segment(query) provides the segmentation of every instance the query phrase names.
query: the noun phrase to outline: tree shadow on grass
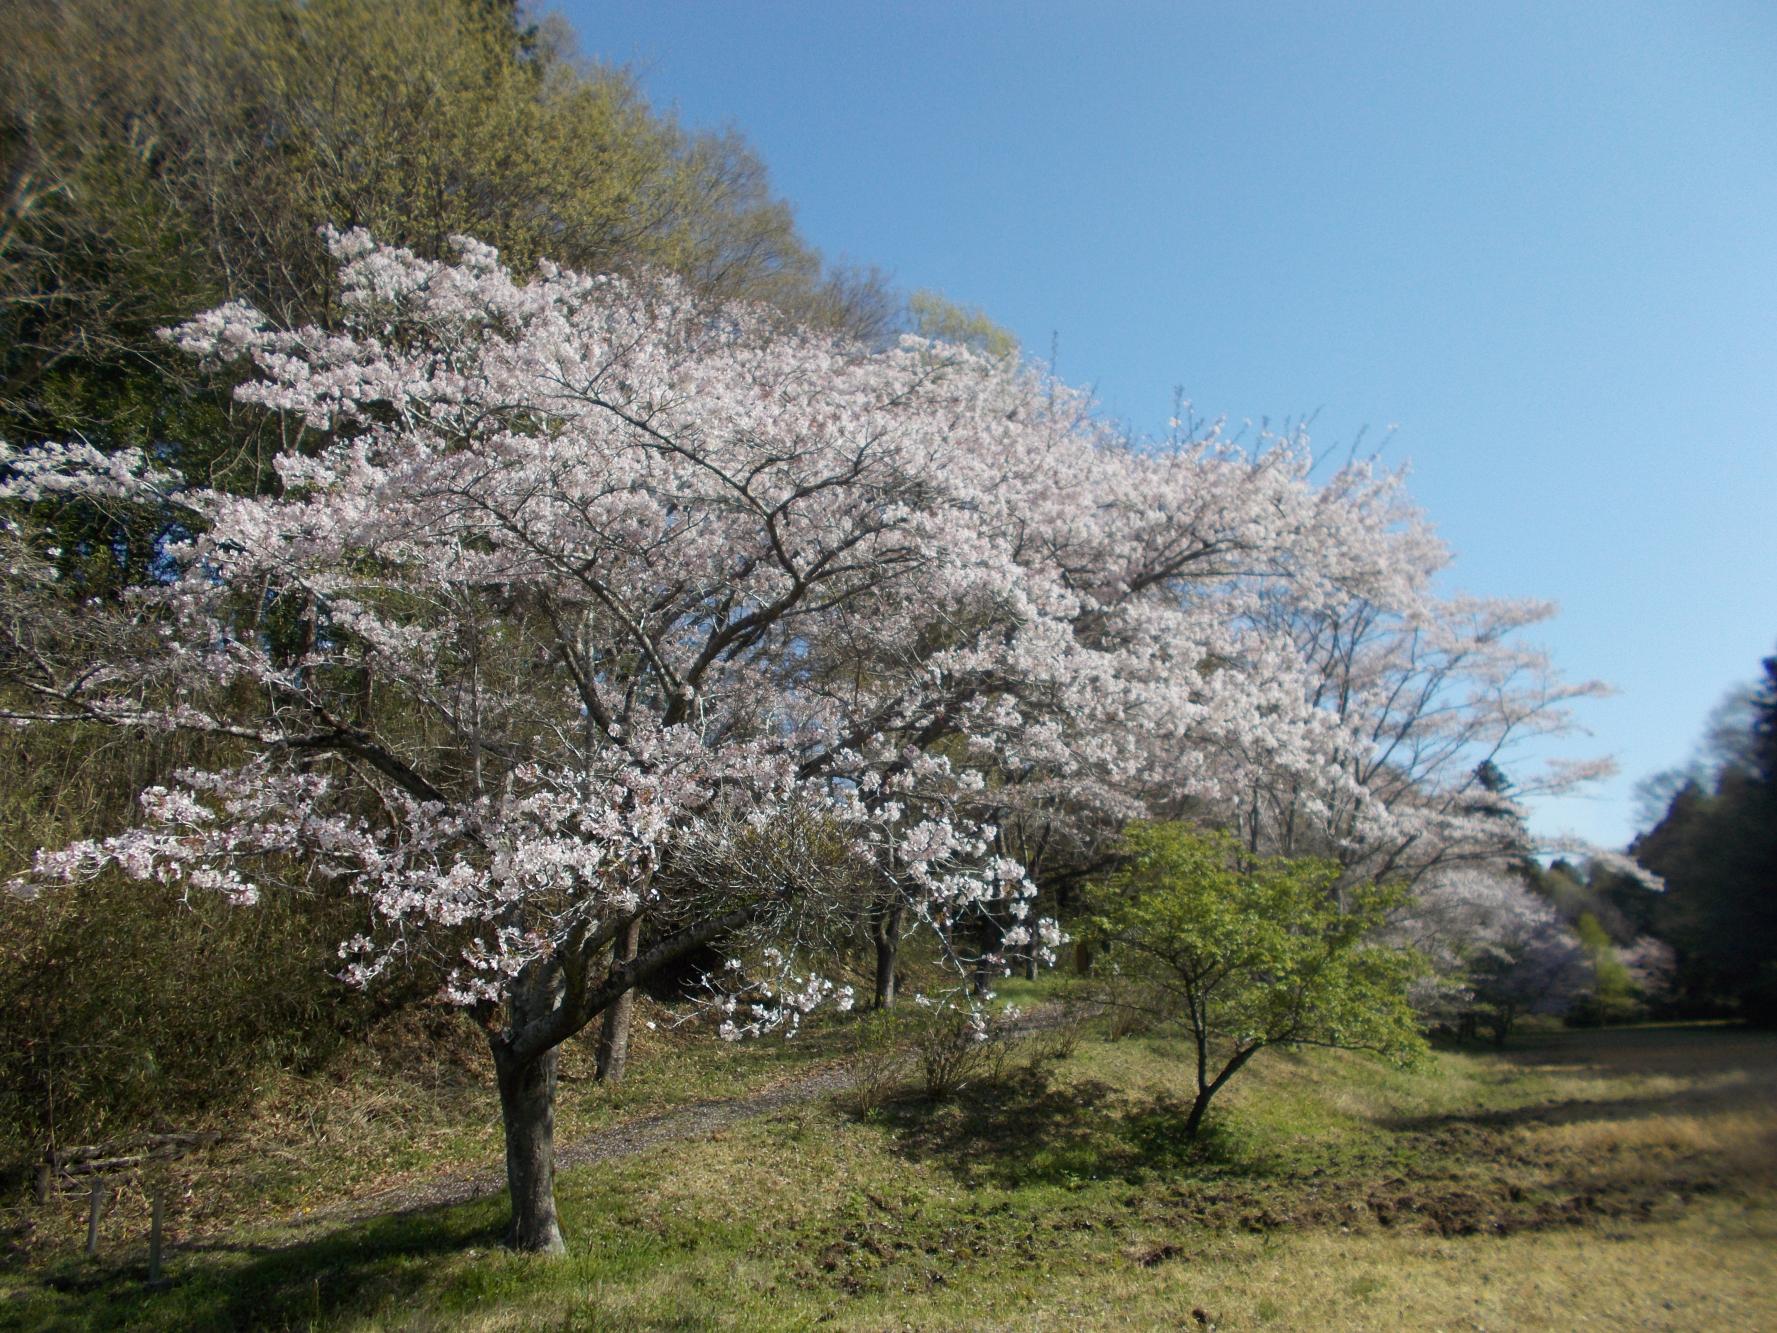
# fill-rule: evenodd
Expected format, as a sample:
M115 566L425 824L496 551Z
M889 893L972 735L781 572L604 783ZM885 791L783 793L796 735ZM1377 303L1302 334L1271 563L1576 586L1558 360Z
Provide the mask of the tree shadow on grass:
M1195 1142L1183 1137L1189 1103L1163 1094L1136 1099L1101 1081L1057 1084L1023 1071L1006 1080L973 1088L949 1102L906 1099L874 1113L891 1128L896 1152L950 1172L966 1186L1012 1188L1105 1181L1147 1185L1114 1206L1197 1226L1267 1233L1281 1228L1378 1226L1445 1235L1486 1234L1642 1220L1681 1208L1689 1198L1720 1188L1709 1172L1682 1164L1654 1174L1620 1171L1614 1159L1530 1154L1502 1129L1548 1116L1550 1105L1514 1111L1377 1120L1362 1152L1332 1151L1284 1161L1266 1148L1267 1138L1235 1115L1212 1113ZM1622 1112L1624 1105L1576 1102L1573 1108Z
M1112 1179L1132 1181L1193 1166L1218 1167L1224 1155L1216 1135L1208 1130L1193 1142L1183 1135L1190 1107L1166 1095L1133 1101L1118 1088L1095 1079L1057 1084L1039 1070L1023 1070L967 1089L948 1101L907 1098L877 1109L872 1117L892 1128L895 1150L905 1157L941 1166L969 1185L989 1184L1006 1187Z
M500 1244L502 1210L493 1203L475 1203L386 1216L339 1230L315 1240L286 1247L225 1242L180 1247L168 1256L166 1283L150 1290L144 1262L102 1267L74 1262L47 1273L41 1285L66 1299L28 1297L21 1311L30 1327L227 1329L250 1328L306 1328L400 1304L436 1281L438 1259ZM0 1311L0 1325L6 1325L8 1312Z
M1558 1029L1515 1034L1504 1047L1484 1046L1460 1048L1496 1054L1513 1065L1556 1071L1567 1077L1616 1078L1626 1076L1689 1076L1737 1072L1758 1081L1777 1080L1777 1033L1739 1025L1717 1024L1651 1024L1621 1027Z
M1423 1134L1463 1128L1489 1131L1601 1121L1633 1122L1657 1117L1709 1115L1745 1107L1766 1107L1770 1102L1756 1093L1742 1096L1657 1093L1601 1099L1567 1098L1529 1103L1519 1107L1380 1118L1375 1122L1381 1129Z

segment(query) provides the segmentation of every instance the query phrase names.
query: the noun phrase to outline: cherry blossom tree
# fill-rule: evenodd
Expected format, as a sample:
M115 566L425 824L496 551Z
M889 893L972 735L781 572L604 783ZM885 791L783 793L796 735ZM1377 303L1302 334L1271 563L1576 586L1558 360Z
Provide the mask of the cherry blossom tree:
M1211 801L1247 784L1229 777L1244 754L1318 771L1330 765L1333 729L1309 697L1291 642L1256 616L1271 585L1318 586L1349 562L1377 560L1339 495L1331 500L1309 480L1312 460L1303 447L1243 452L1208 434L1138 448L1107 431L1080 396L1041 378L976 360L968 454L980 510L1008 540L997 575L963 584L924 584L913 602L899 588L853 603L810 650L826 705L876 737L872 753L846 752L865 800L881 797L899 807L927 798L965 806L994 832L995 848L1029 872L1058 864L1077 879L1150 802ZM1021 896L969 901L982 936L975 958L978 982L1032 942ZM881 887L870 917L877 958L876 1002L892 1002L895 943L902 921L912 919L886 844Z
M18 620L8 656L27 705L8 708L11 719L196 730L230 742L239 760L144 793L142 827L40 855L34 881L78 880L106 867L247 903L288 875L338 878L366 899L368 927L341 948L345 978L364 985L394 966L437 967L443 996L471 1012L486 1031L502 1102L515 1247L561 1249L552 1194L555 1051L640 980L722 936L770 943L777 977L756 978L728 1030L757 1029L844 994L795 964L795 945L821 929L875 841L891 840L930 917L973 898L1014 892L1020 877L961 812L930 809L897 833L903 812L860 801L861 776L844 758L878 744L877 731L814 706L805 657L823 619L916 578L961 586L1001 569L1004 543L959 463L958 400L944 358L917 344L876 354L785 327L761 311L700 306L672 282L589 278L549 268L517 284L488 249L465 241L459 263L425 262L354 232L332 242L342 266L340 326L279 330L238 304L202 316L172 336L193 355L252 367L237 395L301 424L278 463L279 493L249 498L184 486L139 455L100 456L80 445L7 450L2 497L33 502L64 495L167 507L191 535L164 548L165 583L140 590L101 659L65 653ZM641 921L651 942L629 959L618 944ZM19 585L43 571L14 564Z
M1250 846L1338 857L1359 877L1413 881L1442 865L1520 858L1534 850L1572 850L1609 859L1609 854L1574 840L1536 841L1527 830L1525 799L1569 791L1612 771L1606 760L1556 761L1525 768L1527 753L1540 741L1573 733L1572 703L1608 692L1600 682L1569 682L1523 633L1553 614L1553 606L1535 601L1438 595L1432 584L1450 558L1419 512L1407 503L1399 475L1376 474L1360 463L1344 470L1323 492L1323 503L1342 503L1345 521L1370 537L1319 581L1275 584L1260 615L1273 633L1291 641L1309 703L1326 731L1318 769L1292 763L1253 762L1243 799L1227 808ZM1515 785L1497 780L1505 763L1519 776Z
M364 986L394 968L425 969L485 1030L503 1110L515 1247L561 1250L553 1198L553 1099L558 1045L608 1013L638 984L717 942L736 965L711 982L727 1036L756 1032L852 997L812 963L831 935L867 918L878 948L876 999L889 1002L900 935L926 928L959 974L984 976L1061 938L1031 910L1032 868L1053 854L1079 868L1130 819L1148 814L1234 824L1250 849L1336 855L1356 877L1401 879L1520 839L1472 773L1518 735L1559 726L1570 689L1506 641L1531 608L1437 601L1427 589L1443 553L1389 478L1356 464L1319 483L1303 440L1238 449L1212 431L1151 445L1127 442L1094 418L1087 400L1014 360L911 337L883 350L793 328L763 309L703 304L667 277L593 278L546 266L519 283L486 247L464 240L455 262L425 261L356 232L332 237L340 292L335 326L282 329L238 303L204 314L168 336L204 362L242 368L237 397L283 425L276 494L243 497L187 484L147 455L62 443L0 448L0 498L22 515L7 538L3 716L15 722L171 729L211 737L215 759L143 794L141 826L39 854L31 884L78 880L106 869L238 901L324 879L363 897L365 928L341 948L343 977ZM84 504L153 506L161 517L156 580L110 611L54 596L55 555L34 545L31 510L76 497Z
M1438 866L1419 880L1412 902L1394 913L1384 938L1415 948L1431 969L1415 988L1415 1005L1430 1022L1453 1022L1465 1034L1482 1025L1501 1043L1519 1018L1527 1014L1563 1014L1580 999L1593 980L1593 965L1581 942L1549 903L1532 891L1521 876L1493 863L1457 863Z

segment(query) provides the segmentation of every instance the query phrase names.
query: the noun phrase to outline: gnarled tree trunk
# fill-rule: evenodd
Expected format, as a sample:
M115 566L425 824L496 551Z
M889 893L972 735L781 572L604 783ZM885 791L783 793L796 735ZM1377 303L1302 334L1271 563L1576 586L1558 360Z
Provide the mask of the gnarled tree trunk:
M874 907L871 916L871 929L876 955L873 1007L880 1010L892 1007L896 997L896 978L903 912L903 904L898 895Z
M636 986L711 941L745 925L756 914L757 906L749 905L687 927L636 952L630 961L611 961L609 938L585 945L585 952L576 956L572 949L533 962L516 978L507 999L506 1025L489 1033L505 1131L507 1175L512 1214L507 1242L515 1250L555 1254L566 1253L554 1201L554 1108L559 1043L581 1031ZM568 969L583 968L596 959L611 964L602 979L571 975Z
M518 1064L495 1047L494 1054L505 1137L507 1176L511 1207L511 1224L505 1240L515 1250L554 1254L566 1253L558 1221L554 1196L554 1107L558 1054L554 1046L528 1062Z

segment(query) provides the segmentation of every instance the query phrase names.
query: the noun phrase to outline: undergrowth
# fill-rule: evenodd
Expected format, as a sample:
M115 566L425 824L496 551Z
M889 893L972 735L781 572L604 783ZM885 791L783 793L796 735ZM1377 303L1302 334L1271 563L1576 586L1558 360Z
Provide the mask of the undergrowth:
M138 1254L119 1244L106 1261L54 1258L16 1276L0 1317L29 1327L578 1328L1381 1327L1774 1326L1777 1309L1766 1280L1777 1227L1777 1037L1728 1029L1672 1028L1538 1035L1502 1052L1440 1051L1411 1072L1335 1052L1276 1053L1256 1061L1194 1144L1179 1136L1188 1082L1181 1043L1161 1033L1113 1041L1088 1033L1066 1055L1024 1047L999 1074L933 1101L916 1078L867 1108L843 1099L800 1104L699 1137L563 1174L559 1194L572 1255L552 1263L499 1250L500 1200L391 1216L296 1242L275 1230L238 1231L223 1245L177 1251L166 1291L143 1293ZM628 1105L590 1114L570 1083L568 1123L583 1129L661 1102L642 1069L707 1090L780 1076L784 1066L718 1069L727 1048L648 1037ZM842 1053L848 1033L835 1028L811 1057Z

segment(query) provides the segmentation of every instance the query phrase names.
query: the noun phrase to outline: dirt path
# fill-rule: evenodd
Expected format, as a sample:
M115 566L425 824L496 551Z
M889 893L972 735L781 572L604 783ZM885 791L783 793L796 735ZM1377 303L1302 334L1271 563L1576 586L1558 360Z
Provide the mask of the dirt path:
M698 1102L621 1123L557 1146L557 1171L641 1154L661 1144L700 1138L730 1125L840 1093L852 1084L853 1074L842 1065L829 1065L746 1097ZM291 1216L275 1224L284 1236L272 1246L279 1249L305 1242L317 1228L342 1226L386 1216L399 1216L501 1194L506 1187L503 1163L446 1173ZM1058 1003L1033 1007L1017 1020L1012 1035L1021 1036L1064 1023L1066 1014ZM222 1237L194 1238L179 1248L202 1249Z
M795 1078L748 1097L698 1102L617 1124L557 1147L557 1171L638 1155L664 1143L704 1137L724 1127L841 1092L852 1083L850 1072L836 1065ZM452 1172L285 1218L278 1226L286 1231L305 1232L317 1226L346 1225L388 1215L400 1215L468 1202L501 1193L507 1188L503 1165L492 1165L466 1171ZM293 1236L288 1243L299 1243L300 1237Z

